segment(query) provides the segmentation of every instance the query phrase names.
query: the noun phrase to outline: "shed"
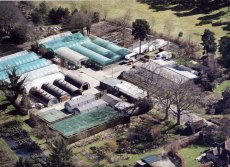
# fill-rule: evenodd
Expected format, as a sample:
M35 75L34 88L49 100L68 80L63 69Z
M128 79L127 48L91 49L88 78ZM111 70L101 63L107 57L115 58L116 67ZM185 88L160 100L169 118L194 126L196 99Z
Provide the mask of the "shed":
M50 94L40 89L34 88L32 88L29 93L30 93L31 96L38 101L46 106L51 106L58 103L58 99Z
M96 100L91 102L84 105L82 105L78 107L77 106L74 110L75 114L88 112L98 108L101 107L103 107L107 105L107 104L104 100L100 99L98 100Z
M70 94L71 96L75 96L80 95L82 94L80 89L69 83L64 80L60 79L58 79L54 81L53 84L59 88Z
M74 112L72 111L77 107L84 105L93 101L95 101L95 95L91 94L87 94L87 95L80 96L72 99L65 103L65 109L70 112Z
M44 83L41 88L55 97L58 98L60 102L66 101L66 100L70 99L70 95L66 92L50 83Z
M75 86L79 88L81 91L88 90L90 87L89 83L84 81L77 76L73 74L69 74L65 76L65 81L66 81Z
M89 58L79 53L72 50L67 47L62 47L54 51L56 53L57 57L59 57L67 61L72 64L73 64L77 66L78 65L85 64L83 63L89 60Z

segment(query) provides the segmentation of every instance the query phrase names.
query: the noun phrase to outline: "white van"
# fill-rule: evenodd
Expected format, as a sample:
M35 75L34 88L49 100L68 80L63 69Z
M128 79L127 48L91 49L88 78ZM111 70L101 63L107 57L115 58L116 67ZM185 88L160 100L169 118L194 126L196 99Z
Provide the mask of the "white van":
M157 53L155 57L156 60L162 59L163 60L168 60L172 58L172 56L171 52L163 51L158 53Z

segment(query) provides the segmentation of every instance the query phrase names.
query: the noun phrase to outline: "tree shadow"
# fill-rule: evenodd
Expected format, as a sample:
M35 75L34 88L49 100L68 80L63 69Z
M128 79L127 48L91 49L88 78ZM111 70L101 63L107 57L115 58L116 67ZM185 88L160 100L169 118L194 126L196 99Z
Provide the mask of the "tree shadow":
M7 103L4 103L0 104L0 111L3 111L4 112L8 107L9 106L12 104L10 103L6 100L3 101Z

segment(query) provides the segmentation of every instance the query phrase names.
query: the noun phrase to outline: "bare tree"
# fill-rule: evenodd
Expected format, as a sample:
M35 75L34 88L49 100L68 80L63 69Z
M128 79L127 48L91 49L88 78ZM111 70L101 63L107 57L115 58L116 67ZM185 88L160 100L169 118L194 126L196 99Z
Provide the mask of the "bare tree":
M83 12L78 12L76 13L72 16L71 21L70 23L72 28L74 29L76 28L81 30L82 34L84 34L84 28L86 27L87 23L87 17L85 13Z
M184 112L192 108L200 99L200 91L197 86L196 87L192 81L183 82L181 81L177 84L172 85L171 89L172 93L172 101L176 108L175 110L172 110L177 119L176 124L179 125L181 124L181 115L186 114L188 113Z
M164 28L163 27L164 31L164 32L166 35L168 43L169 45L169 41L171 34L171 33L174 29L175 28L174 25L173 20L168 19L168 20L165 21Z
M130 24L130 23L132 16L131 10L130 9L126 11L123 16L119 19L120 21L121 30L122 34L123 46L125 45L126 29Z

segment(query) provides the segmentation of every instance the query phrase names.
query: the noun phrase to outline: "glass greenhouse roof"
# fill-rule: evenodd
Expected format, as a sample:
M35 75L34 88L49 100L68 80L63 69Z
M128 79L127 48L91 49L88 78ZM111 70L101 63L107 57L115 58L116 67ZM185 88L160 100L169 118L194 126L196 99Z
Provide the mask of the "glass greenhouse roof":
M102 55L113 60L117 60L121 59L121 56L117 54L116 54L113 52L100 46L95 44L95 43L90 42L86 42L81 45L89 49Z
M18 56L14 58L7 59L3 61L2 62L0 58L0 71L9 69L14 67L17 66L33 61L39 59L39 57L33 52L25 54L24 55Z
M83 43L87 41L91 41L90 40L89 38L84 36L80 33L76 33L68 36L63 36L59 38L53 40L42 44L45 48L48 48L53 50L54 51L59 48L62 47L69 47L74 46L74 45Z
M76 45L72 47L70 47L70 48L75 51L79 53L84 55L89 58L93 61L99 64L104 66L105 65L109 64L113 62L114 61L110 59L99 54L95 52L80 45Z
M122 57L126 56L126 55L131 53L130 51L124 48L120 47L119 46L112 43L103 39L99 38L96 39L92 41L94 42L94 43L111 51L122 56Z

